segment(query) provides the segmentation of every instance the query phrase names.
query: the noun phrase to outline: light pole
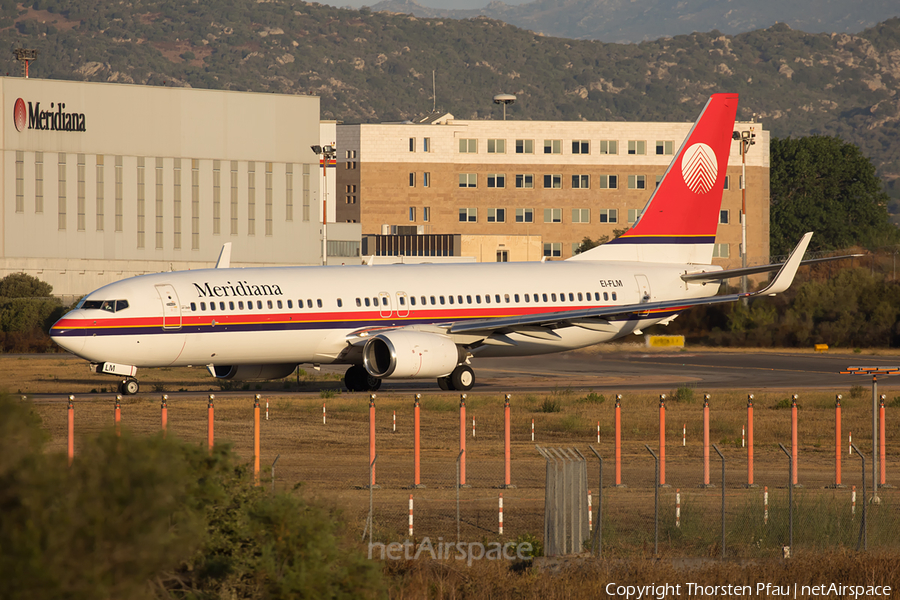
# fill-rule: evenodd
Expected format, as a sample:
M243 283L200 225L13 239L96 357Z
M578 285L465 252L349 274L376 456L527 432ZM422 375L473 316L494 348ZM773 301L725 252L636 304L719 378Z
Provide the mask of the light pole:
M752 127L750 131L733 131L733 139L740 141L740 149L742 160L742 174L740 184L742 196L741 216L740 214L742 236L741 249L742 267L747 268L747 249L746 226L746 154L750 146L755 145L755 134ZM742 293L746 294L748 289L748 284L747 275L741 276L741 287ZM747 300L745 297L744 301L746 304Z
M503 93L493 96L493 102L496 104L503 104L503 120L506 121L506 109L507 105L515 103L516 99L516 96L511 94L501 94Z
M322 157L320 160L323 169L322 210L322 251L323 255L322 260L322 265L327 265L327 170L328 164L336 158L336 149L334 145L328 145L322 146L314 144L311 148L313 152Z

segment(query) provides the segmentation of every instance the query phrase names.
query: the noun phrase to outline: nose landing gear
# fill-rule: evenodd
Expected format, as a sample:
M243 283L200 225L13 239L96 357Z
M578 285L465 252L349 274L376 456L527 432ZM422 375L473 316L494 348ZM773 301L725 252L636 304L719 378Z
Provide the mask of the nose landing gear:
M119 385L119 392L125 395L134 395L138 393L140 388L138 380L134 378L130 377L122 381Z

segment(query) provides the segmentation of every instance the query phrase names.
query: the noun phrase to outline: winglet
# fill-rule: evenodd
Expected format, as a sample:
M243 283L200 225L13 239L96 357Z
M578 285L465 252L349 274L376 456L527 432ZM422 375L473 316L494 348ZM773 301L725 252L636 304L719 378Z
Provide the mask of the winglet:
M814 232L806 232L776 275L772 282L766 288L750 295L754 296L765 295L773 296L783 292L789 288L799 267L810 240Z
M215 268L223 268L225 269L230 268L230 262L232 243L228 242L223 244L222 248L219 255Z

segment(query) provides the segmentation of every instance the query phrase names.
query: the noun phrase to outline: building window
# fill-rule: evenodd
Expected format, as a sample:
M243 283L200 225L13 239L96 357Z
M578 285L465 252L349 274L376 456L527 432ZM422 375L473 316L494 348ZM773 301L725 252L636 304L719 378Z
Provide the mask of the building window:
M655 178L655 188L658 188L662 180L662 176L661 175L657 175Z
M289 222L293 220L293 165L289 163L285 165L286 170L285 173L285 203L286 215L285 219Z
M459 176L459 188L475 188L477 185L477 174L473 173L460 173Z
M487 179L487 188L505 188L505 174L488 174Z
M136 240L137 248L145 248L145 161L144 157L137 157L137 187L136 191L137 201L137 231Z
M221 164L219 160L213 160L213 217L212 221L213 227L213 234L217 235L221 233Z
M238 235L238 223L239 219L238 200L238 161L230 161L230 235Z
M543 243L543 256L548 257L561 257L561 243Z
M96 227L97 231L104 231L105 194L104 175L104 155L96 155Z
M726 175L724 179L724 183L723 188L725 190L729 190L730 186L730 176Z
M487 214L487 223L505 223L505 209L501 208L489 208Z
M516 154L533 154L533 140L520 140L516 140Z
M572 140L572 154L590 154L590 142L586 140Z
M67 218L67 188L66 184L67 174L67 158L66 153L58 153L58 226L59 230L66 230L67 226L66 220Z
M529 208L517 208L516 211L516 223L534 223L533 213L533 209Z
M599 189L617 189L617 175L598 175L599 183Z
M459 140L459 153L477 153L477 139L466 139L464 138Z
M409 175L409 187L415 187L416 183L416 176L414 172L410 172Z
M505 153L505 139L487 139L487 153Z
M572 175L572 189L589 189L590 185L590 175Z
M641 141L631 140L628 143L628 155L646 155L646 141L640 140Z
M590 223L590 209L572 209L572 223Z
M414 137L410 137L408 141L409 141L409 152L415 152L416 146L416 141Z
M423 222L429 222L430 220L430 207L423 207Z
M163 159L158 157L155 162L155 249L163 249L164 212L163 175Z
M24 213L24 151L16 151L15 174L16 180L15 213Z
M86 163L84 154L77 155L77 231L84 231L86 227Z
M192 184L191 209L191 234L192 250L200 250L200 188L199 160L192 158L192 168L191 172Z
M477 208L459 208L459 222L477 222Z
M562 223L562 209L558 208L548 208L544 210L544 223Z
M599 209L599 219L600 223L617 223L618 219L617 217L618 213L617 209Z
M561 181L563 176L556 174L543 175L543 187L546 189L561 189L562 187Z
M721 210L720 211L719 220L719 224L729 224L730 220L729 219L730 215L729 214L729 210L723 210L725 209Z
M173 164L173 248L176 250L181 250L181 158L175 158ZM117 174L117 205L118 203L118 173ZM117 157L117 171L118 171L119 157ZM118 231L118 213L116 217Z
M713 258L729 258L730 254L729 244L714 244L713 251Z
M35 213L43 213L43 196L43 152L35 152Z
M267 161L265 168L265 219L265 235L269 236L273 235L273 218L274 204L273 163Z
M423 152L431 152L431 149L430 138L426 137L424 138L423 139ZM354 152L354 156L355 158L355 154Z
M251 236L255 235L256 200L255 193L256 188L255 181L255 162L252 161L248 162L247 199L247 206L248 210L247 214L248 226L247 234Z
M544 154L561 154L562 140L544 140Z
M302 220L309 223L310 219L311 177L309 164L304 164L302 176L303 190Z
M673 155L673 141L656 141L656 155Z
M422 181L423 187L430 187L430 172L424 172L423 175L423 179Z
M496 262L508 262L508 251L506 250L497 250L496 255Z
M628 209L627 218L629 224L636 222L640 217L642 210L640 209Z
M628 175L628 189L645 189L646 185L646 177L643 175Z
M618 154L618 145L616 140L603 140L599 142L599 154L605 154L614 155Z
M533 188L533 174L516 174L516 188L524 188L529 189Z
M416 221L416 207L409 207L408 212L408 219L411 223Z

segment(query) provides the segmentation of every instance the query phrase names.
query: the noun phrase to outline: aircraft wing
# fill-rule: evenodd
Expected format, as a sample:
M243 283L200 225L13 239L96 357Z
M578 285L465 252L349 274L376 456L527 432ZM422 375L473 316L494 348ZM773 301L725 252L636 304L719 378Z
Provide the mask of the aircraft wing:
M609 319L640 318L649 316L653 313L663 313L676 312L694 306L727 303L762 295L775 295L786 290L791 284L811 238L812 231L804 235L785 263L778 266L779 270L772 282L765 288L756 292L732 294L717 296L643 303L620 306L610 306L571 311L558 311L528 315L472 320L447 325L447 333L452 334L505 331L511 332L516 331L533 334L539 337L549 336L555 337L551 329L564 326L575 325L590 329L603 330L609 323Z
M774 263L766 265L717 271L688 273L681 276L681 279L687 282L711 282L761 273L778 271L785 263ZM852 254L839 256L810 259L801 261L799 266L804 266L844 259L864 256L864 254Z

